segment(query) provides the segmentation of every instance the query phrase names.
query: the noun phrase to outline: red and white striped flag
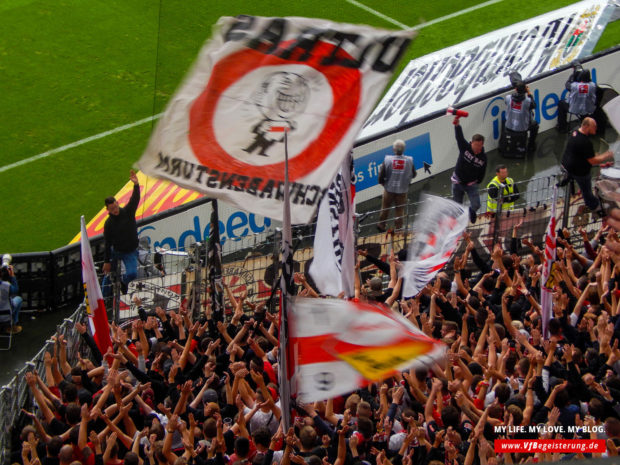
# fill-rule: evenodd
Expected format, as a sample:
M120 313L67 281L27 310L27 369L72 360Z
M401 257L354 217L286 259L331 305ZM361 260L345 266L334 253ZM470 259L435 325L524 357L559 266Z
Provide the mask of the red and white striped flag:
M427 336L401 315L385 307L336 299L314 299L297 297L289 311L289 353L294 366L297 400L304 403L326 399L354 391L366 385L392 376L397 372L421 366L429 366L445 356L446 345Z
M553 196L550 213L550 218L545 237L545 255L542 272L541 298L542 318L542 332L544 340L548 338L548 323L551 318L552 312L552 289L548 288L546 284L551 274L552 265L556 257L556 213L557 191L557 186L555 186Z
M85 292L87 312L91 333L102 355L104 355L112 344L110 336L110 329L99 281L98 281L86 228L84 216L81 216L81 254L83 283Z

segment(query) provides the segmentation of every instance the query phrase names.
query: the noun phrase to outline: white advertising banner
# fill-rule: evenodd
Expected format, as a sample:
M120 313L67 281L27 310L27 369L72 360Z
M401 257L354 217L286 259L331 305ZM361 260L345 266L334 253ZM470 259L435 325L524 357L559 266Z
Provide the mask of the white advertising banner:
M423 122L417 125L399 131L393 127L394 133L361 143L354 148L356 199L357 203L382 195L383 187L378 184L378 170L385 156L392 153L392 145L395 139L403 139L406 143L405 154L413 157L417 173L415 182L423 181L430 176L453 168L459 153L454 135L453 116L443 115ZM497 148L501 129L501 122L506 109L504 98L509 92L505 91L492 95L487 99L460 107L470 113L468 117L460 120L465 136L469 141L474 133L481 133L485 138L485 150L489 151ZM566 97L565 83L572 73L572 69L567 69L560 72L529 82L528 85L536 103L535 119L540 123L540 132L555 127L557 120L557 103ZM590 60L583 60L581 65L591 70L593 79L597 84L620 89L620 49ZM506 88L509 84L508 78L504 77L502 82L497 82L494 86Z
M194 243L208 240L210 232L210 219L212 208L210 202L201 204L179 213L156 220L138 227L139 238L145 237L149 239L149 243L152 249L161 248L172 250L184 249ZM235 247L230 244L252 235L263 234L258 240L265 237L268 231L272 230L273 223L271 219L235 208L219 201L219 223L220 239L225 252Z
M586 0L481 36L411 61L364 124L358 140L362 140L414 121L432 113L476 98L505 86L509 72L518 71L525 80L565 65L582 56L582 52L590 53L589 38L598 38L600 33L598 25L608 4L607 0Z

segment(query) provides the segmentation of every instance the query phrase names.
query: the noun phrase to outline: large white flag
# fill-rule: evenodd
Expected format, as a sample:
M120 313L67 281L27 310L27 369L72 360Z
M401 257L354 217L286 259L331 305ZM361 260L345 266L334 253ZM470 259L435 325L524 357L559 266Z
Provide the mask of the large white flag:
M556 257L556 213L557 191L557 186L554 186L553 199L551 207L549 223L544 238L545 244L544 261L542 270L541 301L542 330L543 338L546 339L549 337L548 330L548 323L551 318L552 312L552 285L550 289L547 284L551 275L551 269Z
M102 355L107 352L108 347L112 347L109 324L100 286L96 273L85 222L83 215L81 218L81 234L80 238L81 246L82 276L86 299L86 303L89 325L92 335Z
M384 379L399 371L420 366L428 366L445 355L445 344L428 337L401 315L385 307L336 299L322 299L296 298L289 313L289 352L294 363L294 378L298 400L305 403L329 398L356 390L372 382Z
M456 202L436 196L424 195L422 209L413 225L414 237L409 247L407 259L401 271L401 275L404 280L403 295L408 297L417 295L448 261L456 248L460 237L467 226L469 219L468 210Z
M344 161L339 171L320 204L317 217L314 245L314 255L309 273L317 287L322 294L336 296L342 292L348 297L353 297L354 290L355 257L353 228L354 220L354 187L351 183L353 162L350 154Z
M177 184L225 200L239 207L262 215L281 220L284 178L284 133L272 131L274 127L288 127L290 190L292 223L308 223L328 186L414 35L413 31L385 31L363 26L340 24L318 19L239 16L221 18L213 38L204 45L192 70L165 110L139 163L140 169L147 174L171 180Z

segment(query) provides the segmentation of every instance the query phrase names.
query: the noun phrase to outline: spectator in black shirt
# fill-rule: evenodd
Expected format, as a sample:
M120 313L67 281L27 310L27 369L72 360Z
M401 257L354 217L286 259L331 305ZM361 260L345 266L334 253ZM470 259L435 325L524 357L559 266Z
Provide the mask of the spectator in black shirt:
M109 197L104 200L109 216L104 225L105 253L103 270L106 275L102 283L104 298L112 294L109 285L109 274L119 259L124 263L125 271L121 277L122 292L126 294L128 284L137 277L138 254L137 250L138 244L137 227L135 217L140 198L140 190L139 183L136 173L131 169L129 178L134 184L132 196L126 206L121 208L114 197Z
M592 144L588 137L595 134L597 129L597 122L592 118L586 117L583 121L579 129L571 134L562 159L562 166L567 171L569 178L574 179L580 187L586 206L593 211L599 207L599 201L592 191L591 179L590 174L591 166L600 164L609 160L613 161L613 152L609 151L599 154L595 154Z
M472 142L465 140L458 116L454 118L455 132L459 153L454 171L451 178L452 184L452 194L455 201L462 204L466 192L470 201L470 221L475 223L477 216L477 211L480 207L479 185L482 181L486 172L487 158L484 149L484 137L479 134L475 134L472 138Z

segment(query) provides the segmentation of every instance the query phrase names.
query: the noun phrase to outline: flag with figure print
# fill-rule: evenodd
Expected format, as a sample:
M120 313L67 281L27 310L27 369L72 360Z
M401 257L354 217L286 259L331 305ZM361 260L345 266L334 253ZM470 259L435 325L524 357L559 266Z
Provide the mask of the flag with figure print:
M309 273L320 292L326 295L336 296L343 292L346 297L353 297L354 290L355 257L353 228L354 222L354 186L351 182L353 170L353 160L351 154L344 160L340 169L321 201L317 216L314 244L314 255Z
M544 256L544 260L541 278L543 284L541 287L541 308L542 334L544 339L548 339L548 323L551 318L552 312L552 296L553 286L547 284L550 280L552 269L556 256L556 216L557 186L554 186L553 198L550 211L550 217L544 240L545 245Z
M413 237L408 252L407 259L401 268L400 275L403 279L403 296L409 297L417 295L449 260L452 254L456 249L460 237L467 226L469 219L468 210L462 205L444 198L424 194L422 198L422 208L413 224Z
M428 366L444 357L446 345L428 337L401 315L383 306L337 299L313 299L296 297L289 312L289 351L294 374L294 385L298 401L305 403L327 399L354 391L370 383L380 381L406 369Z
M218 205L217 200L212 200L212 211L210 221L210 229L207 254L208 268L208 280L210 292L211 309L213 313L213 319L216 321L223 321L224 313L223 293L222 270L222 254L219 230L219 226Z
M220 19L213 37L203 46L194 66L167 106L139 163L140 169L148 175L168 179L179 185L231 203L243 209L281 221L284 162L284 131L275 129L288 128L290 193L292 224L309 223L322 197L415 34L413 30L399 31L380 30L366 26L335 23L327 20L294 17L274 18L241 15Z
M109 324L100 285L98 281L85 223L84 216L81 216L81 251L82 275L85 294L85 300L90 330L98 348L102 355L106 353L109 347L112 347Z

